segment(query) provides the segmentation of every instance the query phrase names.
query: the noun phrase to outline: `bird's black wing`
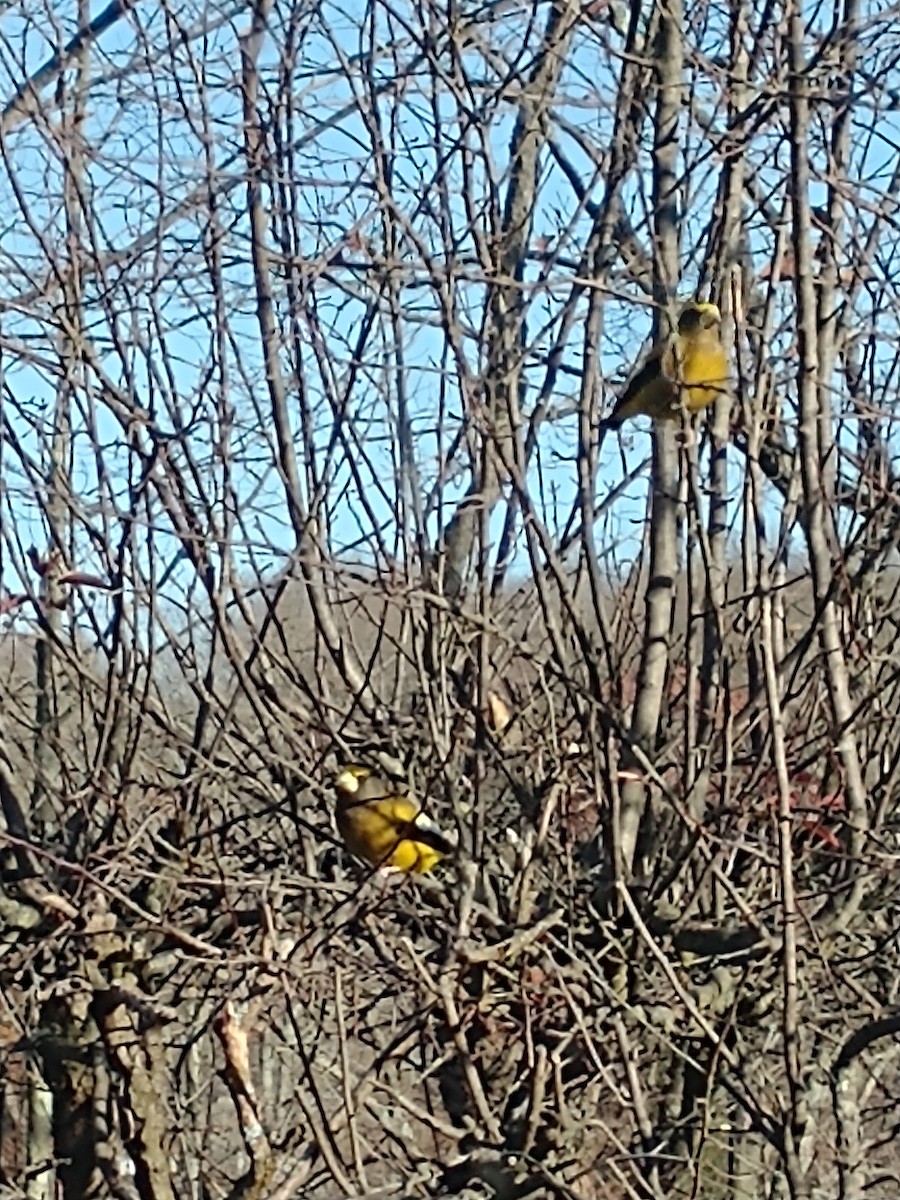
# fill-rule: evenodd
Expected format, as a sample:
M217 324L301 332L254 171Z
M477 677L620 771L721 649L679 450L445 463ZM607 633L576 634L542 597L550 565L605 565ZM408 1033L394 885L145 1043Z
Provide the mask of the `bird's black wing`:
M431 848L443 855L449 857L457 852L458 846L438 830L419 823L418 819L408 823L399 833L399 840L408 839L418 842Z
M640 411L630 407L645 389L653 385L660 378L663 349L655 346L650 352L640 368L629 380L610 414L600 422L600 429L614 429L630 416Z

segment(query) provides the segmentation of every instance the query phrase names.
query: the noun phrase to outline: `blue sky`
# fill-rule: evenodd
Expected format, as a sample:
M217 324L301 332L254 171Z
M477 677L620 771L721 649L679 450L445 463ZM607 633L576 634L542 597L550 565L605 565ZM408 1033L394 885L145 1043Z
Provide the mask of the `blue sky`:
M166 231L160 248L88 281L88 334L114 383L131 387L165 430L199 412L191 443L200 485L221 494L223 475L212 460L222 405L233 407L231 484L246 527L231 544L238 571L276 572L292 542L265 413L267 406L244 222L237 36L247 27L247 15L198 5L178 8L179 28L210 32L161 53L166 11L138 5L135 17L108 30L90 52L92 84L87 128L90 230L103 255L133 245L203 180L205 155L217 166L208 177L226 235L222 256L229 310L226 360L219 359L204 213L184 215ZM367 27L363 6L323 5L305 25L299 68L292 81L293 110L281 133L298 145L288 189L305 225L302 250L314 275L315 328L303 319L299 368L316 410L319 455L334 434L331 403L357 371L347 410L371 458L360 463L363 487L378 526L389 521L393 498L398 378L404 380L421 479L428 491L440 456L459 426L462 404L456 364L446 354L435 290L405 243L401 365L391 322L379 315L362 364L352 364L352 351L371 298L362 270L322 264L337 251L363 264L370 245L381 250L382 227L364 121L346 107L363 92ZM49 87L44 120L21 124L6 136L6 164L0 164L1 296L8 304L2 318L7 417L37 468L45 464L57 350L44 301L22 303L65 250L58 112ZM392 201L440 266L430 108L414 82L423 80L420 53L398 20L388 21L382 8L374 76L382 128L393 135ZM710 5L694 8L685 148L688 187L683 232L685 293L703 277L726 119L725 80L718 60L727 47L725 10ZM621 39L606 23L584 21L556 98L554 135L597 202L603 191L602 155L610 139ZM545 154L533 236L560 259L546 274L536 264L530 272L526 404L532 404L589 223L557 165ZM87 530L116 538L135 465L97 389L81 414L73 484L79 503L81 569L106 570ZM48 541L34 497L40 490L5 446L0 579L9 591L20 590L13 546ZM640 351L651 314L634 285L619 273L605 309L601 359L608 393ZM52 50L44 15L21 4L0 16L0 86L8 97ZM460 158L455 158L448 207L459 231L460 313L471 325L462 350L474 378L484 366L478 336L485 286L466 227ZM535 498L556 498L563 516L574 498L576 422L572 416L544 426ZM339 450L323 463L338 501L332 516L333 544L364 561L371 556L374 534ZM472 106L482 117L496 181L502 185L515 108L494 100L495 85L481 56L467 51ZM897 160L897 113L881 114L868 142L854 139L863 200L882 201ZM781 119L756 136L746 155L748 171L776 213L781 211L788 153ZM647 473L630 484L597 536L607 545L618 540L624 561L641 551ZM793 390L792 286L782 282L768 357L787 396ZM855 299L861 330L871 309L880 316L870 352L877 374L886 368L897 329L877 280ZM619 482L620 443L630 469L650 452L646 426L639 421L604 443L600 493ZM495 22L492 36L527 68L538 40L525 34L530 11L510 5ZM646 168L630 180L623 199L639 234L646 237L650 183ZM772 251L770 223L748 204L746 232L761 268ZM277 5L262 61L273 79L287 9ZM290 384L295 377L288 308L282 293L283 369ZM552 403L562 411L578 397L578 376L562 373ZM447 146L456 131L459 108L447 92L438 102ZM165 565L178 551L164 520L150 531ZM565 359L576 370L580 362L582 327L575 324ZM870 46L866 62L894 61L882 35ZM760 96L776 63L763 55L753 85ZM469 483L462 473L445 482L446 507ZM848 216L858 239L872 220L861 205ZM167 579L174 598L191 576L185 565ZM89 422L103 447L102 478L86 432ZM731 450L733 495L740 493L743 459ZM891 272L894 244L876 265L876 278ZM72 13L60 8L60 38L72 35ZM418 74L401 90L392 81L412 64ZM701 136L692 114L701 111L714 133ZM326 338L324 364L314 344L317 329ZM28 227L13 184L27 196ZM382 530L389 553L399 553L397 540ZM213 522L226 523L223 494ZM868 102L860 102L860 118L871 120ZM357 62L348 79L341 60Z

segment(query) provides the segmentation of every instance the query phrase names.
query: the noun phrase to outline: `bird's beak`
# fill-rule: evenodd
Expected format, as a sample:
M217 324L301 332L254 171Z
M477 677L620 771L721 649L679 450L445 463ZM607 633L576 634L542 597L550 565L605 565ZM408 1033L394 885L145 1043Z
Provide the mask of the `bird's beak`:
M344 770L338 774L335 780L335 787L339 790L348 793L353 794L357 792L359 787L359 781L356 775L350 770Z
M721 322L721 313L717 306L711 304L703 310L702 317L702 323L705 327L709 328Z

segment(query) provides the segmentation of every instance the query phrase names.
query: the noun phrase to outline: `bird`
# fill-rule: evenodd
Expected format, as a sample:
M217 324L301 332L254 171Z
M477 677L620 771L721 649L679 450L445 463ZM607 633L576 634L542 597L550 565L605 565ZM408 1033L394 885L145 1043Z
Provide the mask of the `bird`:
M721 312L716 304L692 300L684 304L679 315L675 334L653 346L637 372L633 374L610 414L598 424L601 434L620 425L625 420L638 415L649 415L655 420L673 420L683 411L695 413L708 406L727 391L729 370L728 356L721 340Z
M353 764L342 767L335 777L334 785L337 796L336 819L338 829L349 851L385 872L427 873L443 858L454 854L456 847L425 815L410 795L398 794L395 785L378 776L367 766Z

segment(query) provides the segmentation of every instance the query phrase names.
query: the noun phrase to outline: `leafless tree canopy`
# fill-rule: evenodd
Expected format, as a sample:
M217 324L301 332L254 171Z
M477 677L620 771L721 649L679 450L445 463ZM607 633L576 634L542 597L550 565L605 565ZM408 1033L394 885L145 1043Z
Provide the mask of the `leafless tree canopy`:
M584 2L254 0L254 5L113 1L105 8L14 0L0 15L0 808L0 1197L19 1200L268 1200L474 1196L579 1200L889 1200L900 1195L898 865L900 486L898 452L900 21L877 0ZM633 364L687 294L719 303L733 363L734 392L681 430L632 422L598 445L597 424ZM336 765L360 759L403 777L461 847L433 876L386 880L350 857L333 834L331 779Z

